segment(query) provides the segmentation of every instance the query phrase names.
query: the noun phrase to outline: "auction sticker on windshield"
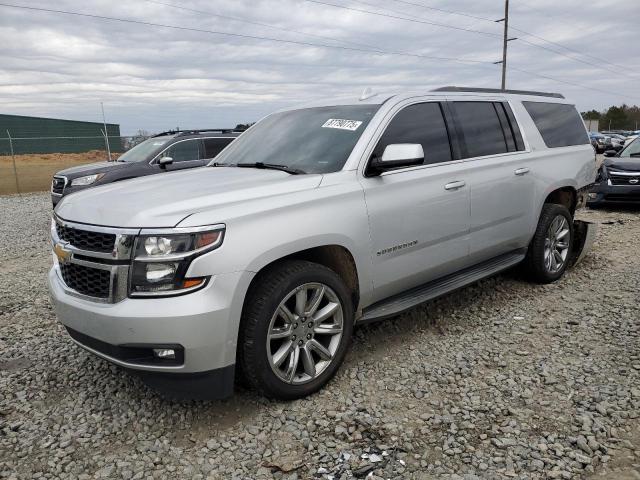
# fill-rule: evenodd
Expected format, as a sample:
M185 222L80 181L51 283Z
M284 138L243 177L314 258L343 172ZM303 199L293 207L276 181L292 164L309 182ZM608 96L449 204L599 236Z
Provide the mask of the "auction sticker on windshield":
M353 131L357 130L359 126L364 122L360 121L342 119L328 119L322 126L322 128L328 128L341 129L346 130Z

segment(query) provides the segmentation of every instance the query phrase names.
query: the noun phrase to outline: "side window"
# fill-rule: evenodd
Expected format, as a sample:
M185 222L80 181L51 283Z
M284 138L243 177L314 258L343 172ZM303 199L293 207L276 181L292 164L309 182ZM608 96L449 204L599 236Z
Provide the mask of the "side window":
M511 132L514 138L517 151L525 150L524 142L519 127L512 110L510 106L507 102L503 102L503 103L495 105L502 105L502 107L506 113L509 121Z
M205 151L205 158L210 159L214 158L234 139L231 137L227 138L207 138L203 139Z
M451 160L452 156L448 132L440 104L435 102L411 105L403 109L393 118L380 139L373 152L374 156L381 157L387 145L392 144L410 143L422 145L425 157L424 164L430 164L444 162Z
M200 159L199 148L199 139L192 139L178 142L167 149L163 154L163 156L172 157L174 162L190 161Z
M527 111L530 115L539 131L547 147L551 148L585 144L590 143L583 121L581 117L573 105L566 104L524 101L523 104Z
M491 102L473 101L453 101L451 106L455 116L459 131L462 137L466 151L462 158L468 158L503 153L515 150L515 143L510 132L512 148L508 149L508 142L495 104ZM502 110L503 122L506 121L504 109Z

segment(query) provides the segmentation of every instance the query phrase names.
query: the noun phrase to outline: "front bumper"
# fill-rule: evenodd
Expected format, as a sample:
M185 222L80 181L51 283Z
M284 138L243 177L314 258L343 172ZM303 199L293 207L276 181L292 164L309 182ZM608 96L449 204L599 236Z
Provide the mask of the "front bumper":
M635 186L627 185L609 185L607 180L604 180L591 189L588 199L587 204L594 206L608 204L640 204L640 185Z
M125 299L116 303L100 303L67 294L54 265L48 276L49 288L56 314L63 325L71 330L73 340L83 348L115 364L130 369L168 374L201 374L234 365L238 329L244 295L254 274L250 272L237 272L214 276L202 290L181 296L166 298ZM183 349L183 361L179 364L153 363L148 360L140 361L134 357L117 354L124 348L175 346Z

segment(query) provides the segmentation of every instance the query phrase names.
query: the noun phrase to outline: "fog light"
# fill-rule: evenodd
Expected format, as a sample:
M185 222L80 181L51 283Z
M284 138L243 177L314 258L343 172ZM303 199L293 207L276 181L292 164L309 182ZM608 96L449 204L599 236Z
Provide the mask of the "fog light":
M175 359L176 357L175 350L173 349L153 349L154 356L158 358L165 359Z
M589 193L588 196L589 199L593 199L597 198L597 193Z

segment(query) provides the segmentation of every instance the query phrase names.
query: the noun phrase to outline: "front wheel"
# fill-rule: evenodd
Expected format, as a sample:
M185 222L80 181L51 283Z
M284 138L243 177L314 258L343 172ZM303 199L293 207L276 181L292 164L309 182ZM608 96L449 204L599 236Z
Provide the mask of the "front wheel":
M542 211L534 236L530 244L525 262L525 267L530 277L538 283L551 283L562 277L567 267L573 238L573 220L569 211L565 206L556 204L544 204Z
M333 271L321 265L304 261L287 261L269 269L256 280L256 286L249 292L242 317L239 347L239 359L243 375L254 388L268 396L286 400L307 396L323 387L336 372L344 358L352 335L354 314L350 294L341 278Z

